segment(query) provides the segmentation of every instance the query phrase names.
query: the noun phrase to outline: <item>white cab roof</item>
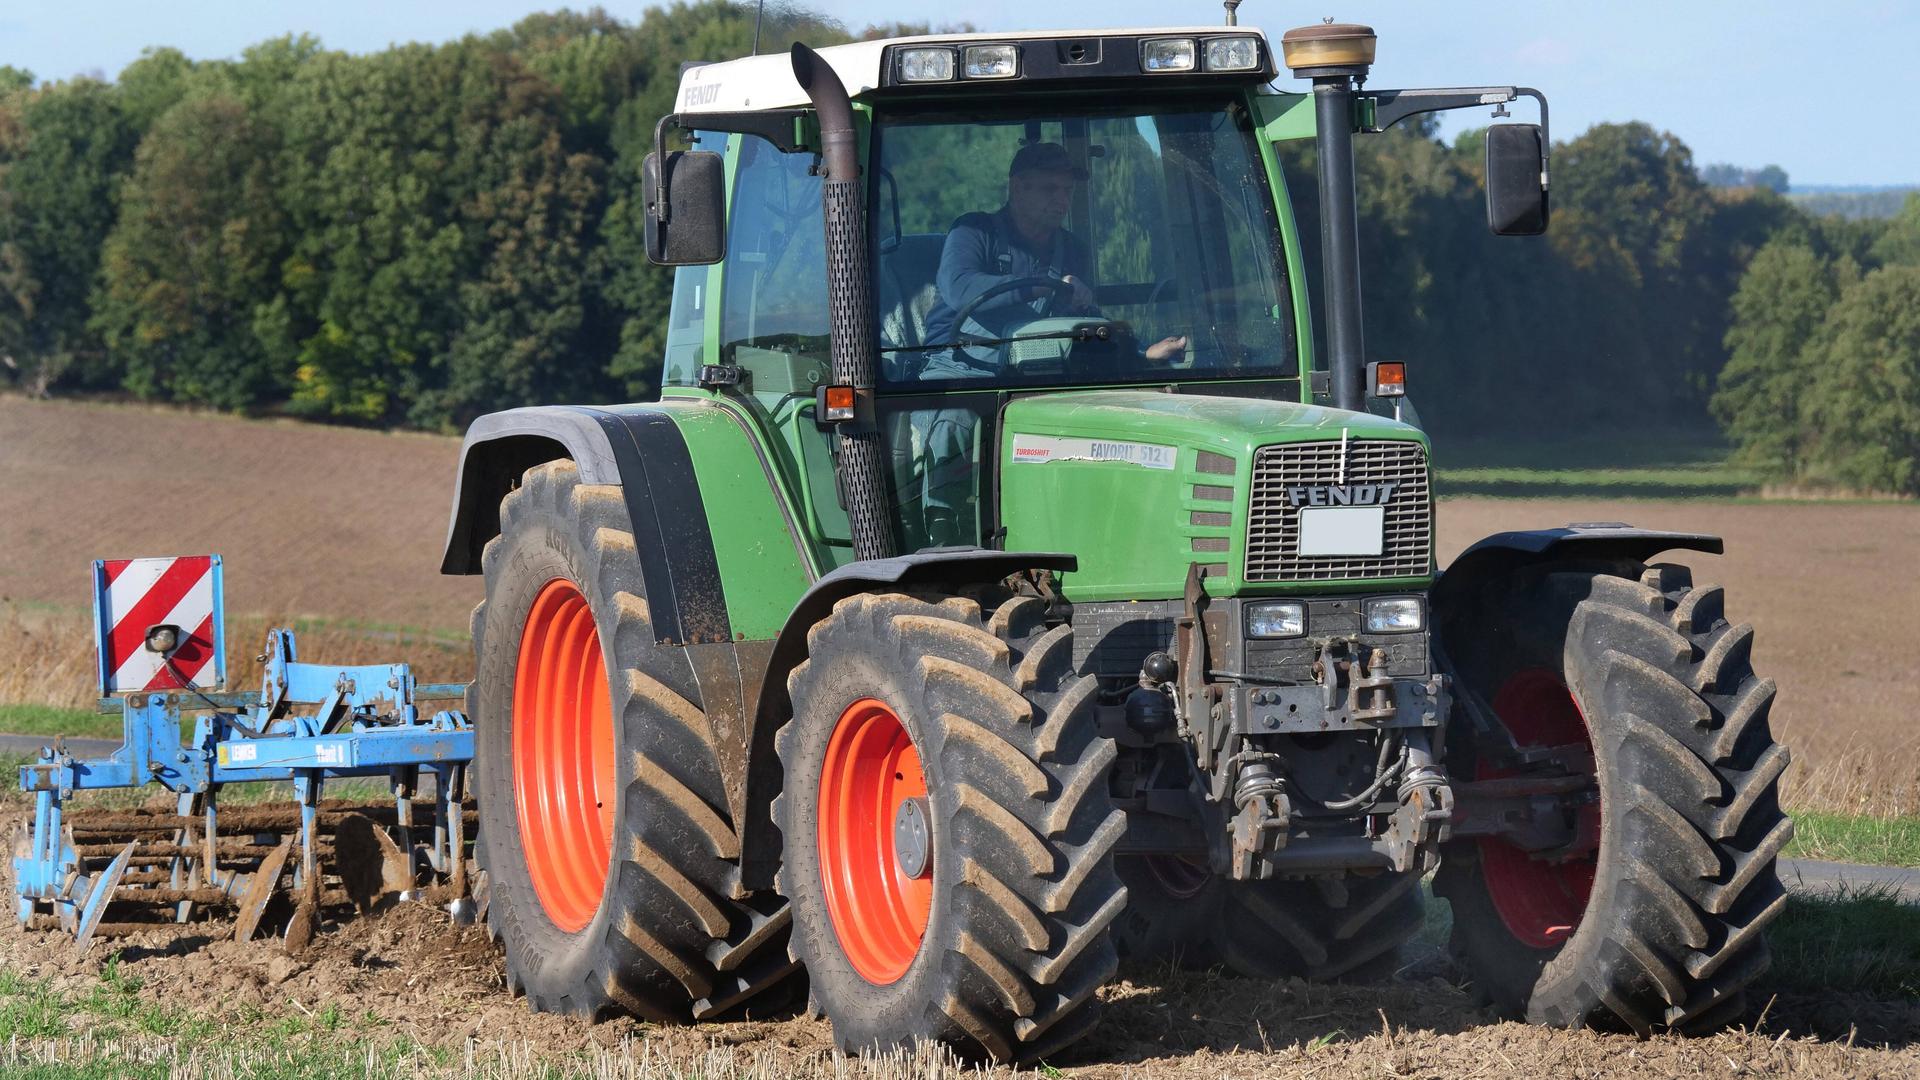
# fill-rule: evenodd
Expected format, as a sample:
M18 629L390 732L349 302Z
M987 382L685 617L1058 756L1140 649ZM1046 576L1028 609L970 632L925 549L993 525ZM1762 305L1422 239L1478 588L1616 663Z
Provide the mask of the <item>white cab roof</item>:
M703 65L683 72L676 100L677 113L756 111L808 105L809 99L793 77L789 54L780 52ZM1206 26L1133 29L1029 31L1006 34L945 34L864 41L818 49L854 98L880 85L883 50L892 45L919 43L1005 42L1118 36L1190 36L1232 34L1264 35L1256 27L1213 25Z

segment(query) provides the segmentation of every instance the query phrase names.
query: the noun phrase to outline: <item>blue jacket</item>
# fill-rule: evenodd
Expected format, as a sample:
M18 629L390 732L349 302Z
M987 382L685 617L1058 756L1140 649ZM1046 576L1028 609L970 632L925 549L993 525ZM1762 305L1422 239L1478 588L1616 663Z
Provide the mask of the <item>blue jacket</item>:
M1048 252L1033 251L1020 241L1007 206L993 212L971 212L955 220L945 240L936 279L937 300L926 317L924 342L929 345L943 345L955 339L954 320L959 310L994 286L1017 277L1073 277L1093 289L1091 253L1079 239L1063 228L1056 230ZM1012 290L992 298L974 312L961 332L982 337L1003 337L1039 315L1050 293L1044 291ZM972 350L971 362L993 366L992 350ZM1058 299L1050 310L1055 315L1065 311Z

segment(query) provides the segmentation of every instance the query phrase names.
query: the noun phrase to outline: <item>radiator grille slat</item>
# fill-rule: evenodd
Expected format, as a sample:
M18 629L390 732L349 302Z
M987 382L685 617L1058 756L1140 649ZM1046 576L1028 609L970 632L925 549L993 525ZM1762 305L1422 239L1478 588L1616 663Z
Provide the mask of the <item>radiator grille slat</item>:
M1432 518L1426 455L1420 443L1382 440L1357 440L1346 445L1343 480L1343 443L1336 441L1272 445L1260 448L1255 455L1249 512L1245 579L1251 582L1328 580L1424 576L1431 566ZM1377 556L1299 556L1299 509L1286 503L1285 490L1290 485L1374 484L1391 481L1398 485L1386 507L1383 552Z

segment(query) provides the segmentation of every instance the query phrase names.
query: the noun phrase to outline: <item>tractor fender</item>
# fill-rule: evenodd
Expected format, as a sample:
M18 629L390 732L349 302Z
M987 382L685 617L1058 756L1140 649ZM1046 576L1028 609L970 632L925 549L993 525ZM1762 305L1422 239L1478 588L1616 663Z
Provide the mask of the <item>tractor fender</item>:
M1640 529L1623 523L1574 523L1560 528L1498 533L1482 539L1464 550L1440 575L1430 592L1432 648L1436 662L1450 674L1454 669L1446 647L1450 619L1467 610L1480 589L1526 565L1564 561L1595 562L1646 562L1664 550L1684 549L1722 555L1725 545L1720 537L1708 534ZM1489 705L1464 685L1456 685L1454 700L1462 716L1481 737L1508 738Z
M571 459L578 465L582 484L620 486L629 511L658 641L674 645L732 641L733 637L706 511L685 437L671 414L677 405L529 406L485 415L472 423L463 443L441 573L478 574L485 545L500 532L499 503L526 470L552 460Z
M895 587L934 586L950 589L972 584L996 582L1022 570L1044 569L1068 573L1078 568L1076 555L1054 552L1013 552L972 547L932 549L901 556L851 562L820 577L797 602L774 641L759 685L748 757L746 834L742 843L744 869L749 887L770 886L779 860L779 839L767 811L782 782L773 737L791 713L786 676L808 656L807 632L842 599L860 593Z
M1640 529L1623 523L1577 523L1558 528L1497 533L1481 540L1464 550L1439 576L1429 595L1437 615L1455 600L1471 594L1477 584L1505 574L1525 564L1566 559L1593 560L1625 559L1645 562L1664 550L1683 549L1722 555L1725 547L1721 538L1710 534Z

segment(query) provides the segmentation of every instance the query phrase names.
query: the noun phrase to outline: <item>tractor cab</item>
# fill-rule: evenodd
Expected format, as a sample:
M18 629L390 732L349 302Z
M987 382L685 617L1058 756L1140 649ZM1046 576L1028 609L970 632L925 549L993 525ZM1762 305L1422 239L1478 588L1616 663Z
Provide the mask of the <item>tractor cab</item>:
M1273 89L1278 70L1265 35L1245 27L1214 27L1097 34L955 35L832 46L809 62L850 89L851 187L864 209L844 244L859 246L858 295L831 295L820 114L788 57L759 56L688 68L652 170L650 238L661 261L678 262L664 376L667 395L720 395L748 402L805 499L804 511L823 558L836 566L860 556L847 515L838 436L859 433L878 450L890 552L962 545L998 548L1026 539L1047 549L1086 551L1137 519L1123 501L1089 517L1075 501L1041 500L1026 481L1052 478L1011 466L1141 456L1170 465L1202 435L1225 441L1208 453L1244 456L1273 433L1328 427L1335 382L1314 356L1303 257L1275 144L1316 136L1315 98ZM1246 400L1223 427L1187 427L1161 442L1132 439L1129 430L1170 424L1160 402L1130 414L1116 411L1141 392ZM1209 530L1190 551L1138 551L1162 598L1177 597L1192 551L1224 551ZM833 317L859 322L860 377L840 380L831 372ZM1098 406L1111 431L1055 423L1051 415ZM1418 430L1363 418L1360 429L1418 442ZM856 399L852 415L830 417L827 395L836 384ZM1409 518L1424 515L1424 482L1401 484ZM1245 579L1232 558L1206 560L1208 573ZM677 127L693 150L666 154L665 134ZM1329 45L1319 36L1300 62L1323 64ZM1009 410L1037 417L1020 431L1008 428ZM1409 521L1398 542L1426 542ZM1369 97L1371 123L1392 122ZM1473 104L1516 94L1472 93ZM1425 576L1425 564L1393 576Z
M817 54L846 84L863 88L853 114L862 163L872 384L858 395L884 449L895 551L954 545L994 546L1006 536L996 496L1004 409L1011 401L1076 390L1145 388L1301 402L1313 360L1298 239L1265 127L1303 100L1266 91L1274 65L1258 32L1211 30L1120 35L960 36L838 46ZM670 393L728 387L751 401L809 492L807 511L834 563L855 556L834 474L834 428L815 399L831 379L827 249L816 116L784 57L757 57L689 69L675 120L697 152L720 157L725 259L678 269L664 380ZM735 112L749 101L794 103L791 111Z

